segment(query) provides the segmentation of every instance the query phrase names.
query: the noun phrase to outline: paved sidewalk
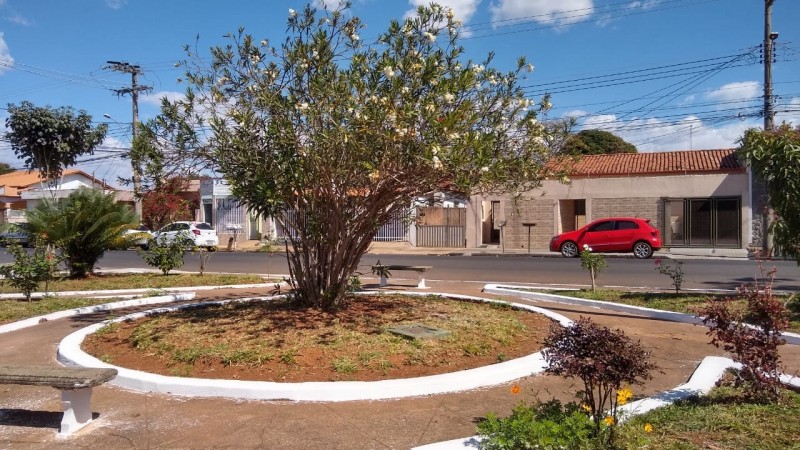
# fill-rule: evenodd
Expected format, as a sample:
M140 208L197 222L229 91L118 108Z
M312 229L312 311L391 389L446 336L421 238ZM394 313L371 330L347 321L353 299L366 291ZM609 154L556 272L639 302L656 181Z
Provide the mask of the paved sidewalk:
M460 393L394 400L329 403L300 403L276 401L244 401L232 399L198 399L134 392L107 385L95 389L91 408L100 414L95 422L71 437L61 439L56 436L61 414L59 392L51 388L0 384L0 448L211 448L352 449L405 449L425 444L469 436L475 433L475 421L491 410L505 415L521 400L534 398L572 400L579 386L575 382L547 376L537 376L519 380L522 394L514 396L507 385ZM537 303L574 319L581 315L590 316L600 324L620 328L654 351L654 360L662 369L643 389L633 388L637 395L650 395L685 382L703 356L723 354L708 344L704 327L657 321L604 310ZM105 318L105 313L54 321L3 335L0 350L0 361L10 364L57 364L54 358L56 346L62 337L78 328ZM430 291L481 296L480 286L462 283L432 283ZM267 294L264 289L198 292L198 300L216 299ZM782 354L788 373L800 372L800 346L786 346ZM377 279L365 278L368 288L377 286Z

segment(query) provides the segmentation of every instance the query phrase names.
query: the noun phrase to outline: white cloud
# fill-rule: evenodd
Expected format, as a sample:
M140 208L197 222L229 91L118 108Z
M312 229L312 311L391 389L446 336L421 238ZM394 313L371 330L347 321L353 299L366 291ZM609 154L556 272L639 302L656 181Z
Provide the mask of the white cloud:
M13 57L11 56L10 51L3 37L4 36L3 32L0 32L0 59L4 63L0 67L0 75L7 70L10 70L8 66L13 65L14 61Z
M792 97L785 105L781 104L776 107L777 112L774 120L776 124L780 124L784 122L788 123L795 127L800 126L800 97ZM785 112L780 111L785 109L789 111Z
M110 8L115 9L119 9L126 5L128 0L105 0L106 5Z
M183 99L185 98L185 94L181 92L169 91L164 91L160 92L139 96L142 103L149 104L160 108L162 98L166 98L172 102Z
M461 20L465 23L469 22L477 10L477 7L481 0L437 0L436 3L446 8L451 8L456 19ZM429 6L432 2L429 0L408 0L410 5L412 8L405 13L404 17L406 18L415 16L418 6Z
M594 12L593 0L562 0L558 1L546 0L499 0L490 7L493 21L497 21L509 19L522 20L563 26L587 20Z
M747 81L743 82L735 82L724 85L718 89L705 94L705 98L716 101L740 101L749 100L760 95L760 83L755 81Z
M632 2L628 4L627 8L636 8L649 9L659 5L661 2L661 0L638 0Z

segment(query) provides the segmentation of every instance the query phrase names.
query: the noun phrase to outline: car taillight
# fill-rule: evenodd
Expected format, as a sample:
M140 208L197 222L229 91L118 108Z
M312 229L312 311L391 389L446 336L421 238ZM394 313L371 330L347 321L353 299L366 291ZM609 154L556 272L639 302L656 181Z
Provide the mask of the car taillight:
M200 235L201 234L200 230L195 230L197 229L193 230L192 229L192 233L196 235Z

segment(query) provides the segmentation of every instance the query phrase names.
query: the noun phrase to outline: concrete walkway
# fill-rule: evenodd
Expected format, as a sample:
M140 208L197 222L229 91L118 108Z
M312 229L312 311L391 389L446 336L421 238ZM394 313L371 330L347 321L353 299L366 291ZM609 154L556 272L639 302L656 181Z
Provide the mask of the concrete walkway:
M90 425L69 438L56 437L62 411L57 390L41 387L0 385L0 448L202 448L221 447L238 448L325 449L406 449L425 444L470 436L475 433L475 421L491 410L505 415L521 400L558 398L569 402L579 388L576 382L548 376L537 376L519 380L521 393L515 396L510 393L510 384L468 392L393 400L326 403L244 401L232 399L190 399L158 394L139 393L105 385L95 389L91 407L100 416ZM704 356L724 354L710 345L704 328L692 325L657 321L599 309L540 303L531 303L548 308L574 319L582 315L591 317L600 324L619 328L641 340L653 353L654 361L663 369L643 388L633 388L637 395L651 395L674 387L686 381ZM107 312L42 323L35 327L4 334L0 346L0 362L11 364L55 364L55 349L62 337L79 328L106 318ZM195 301L267 294L266 290L247 289L199 292ZM432 283L430 291L481 296L479 286L462 283ZM800 346L785 346L782 353L787 373L800 372ZM378 280L366 278L367 288L376 286Z

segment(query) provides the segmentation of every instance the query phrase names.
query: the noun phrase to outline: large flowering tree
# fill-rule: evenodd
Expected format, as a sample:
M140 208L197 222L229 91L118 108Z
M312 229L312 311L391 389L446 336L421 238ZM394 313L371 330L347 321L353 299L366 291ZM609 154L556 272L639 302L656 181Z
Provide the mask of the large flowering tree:
M212 48L210 62L188 48L186 79L190 84L185 101L164 104L156 127L159 136L169 136L171 151L212 162L228 181L234 194L253 211L274 216L298 230L288 255L296 301L308 306L337 307L346 297L348 283L379 226L418 197L445 190L466 194L481 192L523 192L538 186L550 155L544 139L545 128L537 120L537 110L550 108L546 98L536 103L525 97L519 83L533 68L521 57L515 70L503 73L490 67L492 55L479 62L463 61L463 49L458 45L459 24L451 10L434 5L419 9L416 16L401 22L396 21L371 45L364 44L360 34L363 24L343 6L333 11L305 8L302 12L289 11L287 39L276 48L266 40L257 40L240 29L227 46ZM208 132L204 137L196 134L201 128Z

